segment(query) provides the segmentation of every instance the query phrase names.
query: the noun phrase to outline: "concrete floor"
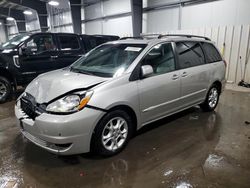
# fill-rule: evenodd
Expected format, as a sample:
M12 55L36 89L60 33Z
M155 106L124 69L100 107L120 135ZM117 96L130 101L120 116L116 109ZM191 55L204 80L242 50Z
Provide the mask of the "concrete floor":
M150 125L141 130L136 137L131 140L127 148L118 155L113 157L104 159L97 156L86 155L79 155L67 157L59 157L43 150L24 139L20 134L18 127L16 127L13 111L14 102L10 102L0 105L0 188L5 187L27 187L31 188L54 187L66 188L71 187L106 187L110 188L125 187L142 187L146 188L159 187L176 187L180 188L201 187L205 187L212 188L216 187L237 188L250 187L250 125L246 124L245 121L250 121L250 94L247 92L239 92L226 90L223 94L216 112L208 113L201 112L199 108L193 108Z

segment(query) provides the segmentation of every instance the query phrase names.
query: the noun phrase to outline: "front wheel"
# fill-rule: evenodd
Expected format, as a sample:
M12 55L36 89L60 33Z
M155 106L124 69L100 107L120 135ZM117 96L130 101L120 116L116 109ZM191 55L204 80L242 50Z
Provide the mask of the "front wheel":
M100 121L96 127L93 134L91 148L95 153L105 156L111 156L116 154L123 150L127 144L131 136L132 130L132 121L130 117L125 111L119 110L114 110L105 115Z
M10 96L12 92L12 89L10 81L4 77L0 76L0 103L3 103L7 101L7 100Z
M218 87L215 85L213 85L209 90L205 101L199 106L203 109L201 110L208 111L213 111L216 107L218 103L219 99L220 92L219 91Z

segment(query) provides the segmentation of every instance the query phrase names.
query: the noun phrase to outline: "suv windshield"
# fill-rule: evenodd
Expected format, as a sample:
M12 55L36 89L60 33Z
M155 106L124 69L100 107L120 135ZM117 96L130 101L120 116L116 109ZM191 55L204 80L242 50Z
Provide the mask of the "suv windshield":
M16 36L4 43L0 46L1 49L10 49L15 47L25 40L29 38L29 34L21 34Z
M103 77L115 77L121 75L129 66L141 52L146 46L146 44L106 44L99 47L98 47L85 56L84 56L75 62L70 68L71 71L85 74L89 74L98 76Z

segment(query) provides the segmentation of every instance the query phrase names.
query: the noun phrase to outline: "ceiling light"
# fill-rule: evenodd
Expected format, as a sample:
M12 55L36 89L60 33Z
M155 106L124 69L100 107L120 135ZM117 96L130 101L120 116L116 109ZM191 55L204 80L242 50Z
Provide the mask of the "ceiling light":
M32 15L32 11L26 10L23 12L25 15Z
M54 0L48 2L48 4L52 6L58 6L59 4L59 2L57 1L52 1Z
M5 18L9 21L14 21L14 18L10 17Z
M0 24L1 25L2 25L1 21Z

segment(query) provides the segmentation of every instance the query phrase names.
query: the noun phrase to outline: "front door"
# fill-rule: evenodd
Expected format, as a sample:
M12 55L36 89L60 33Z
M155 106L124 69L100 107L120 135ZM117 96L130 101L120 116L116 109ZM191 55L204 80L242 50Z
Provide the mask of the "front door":
M40 35L35 35L21 47L22 53L19 57L20 66L22 74L22 75L25 79L30 81L40 74L46 72L56 69L56 64L58 53L58 51L54 41L53 35L51 34L38 34Z
M143 124L147 123L170 113L173 112L179 108L180 88L180 72L176 69L176 65L172 45L171 43L164 43L154 46L153 48L145 57L142 62L142 66L144 65L148 65L152 66L153 70L153 74L149 76L138 81L138 85L140 98L141 118L143 120Z

